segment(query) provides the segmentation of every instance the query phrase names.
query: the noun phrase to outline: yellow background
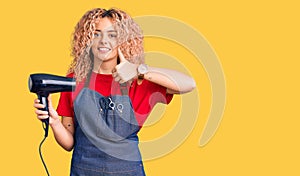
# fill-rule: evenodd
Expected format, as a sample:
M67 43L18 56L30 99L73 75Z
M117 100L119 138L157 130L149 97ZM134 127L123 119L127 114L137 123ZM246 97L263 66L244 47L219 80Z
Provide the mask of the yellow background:
M56 0L50 1L27 0L17 1L1 1L0 11L1 25L0 39L1 47L1 107L0 133L1 145L0 156L1 164L0 175L45 175L38 153L38 145L43 136L40 122L36 120L33 107L33 100L36 96L28 91L27 80L30 73L43 72L64 75L71 60L70 53L70 44L71 34L76 23L86 10L96 7L117 7L126 11L132 16L155 15L168 16L182 21L193 27L205 36L216 52L220 59L225 74L227 95L226 107L221 125L212 140L204 147L198 147L199 139L210 110L211 93L208 79L202 65L196 64L190 64L185 61L186 55L185 51L174 50L175 44L169 42L170 47L164 46L169 43L160 39L146 39L145 50L162 50L181 59L197 82L197 91L200 95L201 106L197 122L191 133L183 143L172 152L159 158L145 162L145 169L148 175L152 176L163 175L203 175L207 176L224 175L300 175L300 147L299 136L300 132L299 93L299 43L300 39L299 28L300 7L296 0L274 1L241 1L235 0L219 1L187 0L183 1L165 0L110 0L102 1L98 0L80 1L70 0L60 1ZM43 147L43 154L52 176L68 175L71 153L66 152L57 145L51 132ZM145 128L141 132L141 140L146 140L158 137L171 129L180 107L180 96L176 96L171 104L166 107L165 116L155 124ZM53 97L55 105L59 96L55 94Z

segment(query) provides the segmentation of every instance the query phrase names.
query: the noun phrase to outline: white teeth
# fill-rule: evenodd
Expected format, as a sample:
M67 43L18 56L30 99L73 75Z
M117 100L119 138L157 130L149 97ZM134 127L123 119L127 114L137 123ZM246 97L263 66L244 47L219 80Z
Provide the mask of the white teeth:
M101 47L97 49L100 51L109 51L111 49L107 48L105 48Z

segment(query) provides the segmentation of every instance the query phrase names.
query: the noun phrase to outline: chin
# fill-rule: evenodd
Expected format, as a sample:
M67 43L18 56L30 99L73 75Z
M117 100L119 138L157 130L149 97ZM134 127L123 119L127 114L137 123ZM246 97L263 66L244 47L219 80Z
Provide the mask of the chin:
M110 61L117 58L118 57L112 57L109 56L105 57L98 57L99 60L103 62Z

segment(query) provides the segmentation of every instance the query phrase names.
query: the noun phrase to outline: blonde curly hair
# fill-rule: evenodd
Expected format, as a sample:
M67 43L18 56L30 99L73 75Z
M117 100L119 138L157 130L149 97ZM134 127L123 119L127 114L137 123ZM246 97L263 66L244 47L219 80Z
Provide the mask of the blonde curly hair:
M72 46L72 50L71 54L74 58L69 68L68 73L74 73L74 76L78 82L86 78L91 71L93 67L93 55L91 51L91 46L94 38L95 28L95 24L97 24L99 19L107 17L112 21L117 31L118 38L118 42L120 46L121 51L125 57L129 62L137 64L144 63L143 35L142 31L138 25L133 20L128 14L121 10L114 8L108 10L97 8L89 11L84 14L75 27L75 30L73 34Z

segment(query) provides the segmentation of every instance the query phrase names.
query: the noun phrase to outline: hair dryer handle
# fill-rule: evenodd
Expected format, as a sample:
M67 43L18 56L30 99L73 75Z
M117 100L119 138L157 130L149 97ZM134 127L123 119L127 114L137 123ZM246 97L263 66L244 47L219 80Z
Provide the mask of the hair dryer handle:
M48 105L48 99L49 93L38 93L37 96L38 94L38 99L41 101L39 102L45 106L45 108L40 108L40 110L47 111L50 116ZM49 136L48 135L49 127L49 116L47 119L43 119L42 122L43 122L43 126L45 133L45 137Z

